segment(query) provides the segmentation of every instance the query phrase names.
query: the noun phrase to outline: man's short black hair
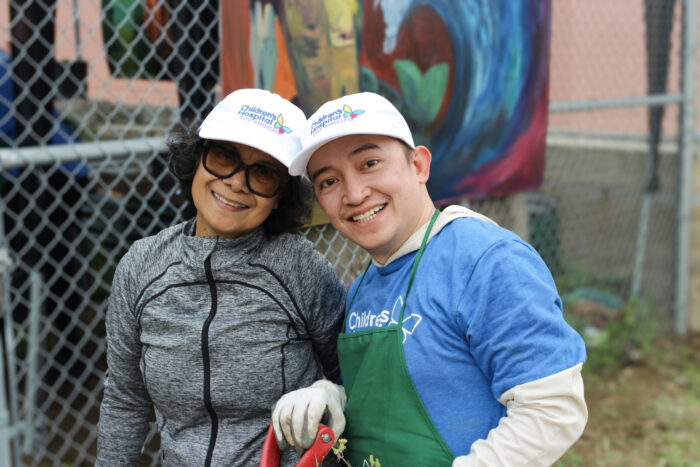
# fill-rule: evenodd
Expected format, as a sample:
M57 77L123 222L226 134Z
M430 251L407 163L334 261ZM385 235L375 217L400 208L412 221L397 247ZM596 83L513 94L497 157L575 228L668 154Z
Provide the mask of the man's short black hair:
M300 228L310 221L313 198L312 186L300 177L291 177L280 196L278 205L263 223L263 228L266 234L275 235L286 232L291 233L297 232ZM193 179L201 158L206 140L200 137L197 132L198 124L191 125L179 125L171 133L168 139L167 144L169 150L168 159L168 167L171 173L180 181L182 189L188 199L192 202L191 188Z
M402 146L403 147L406 158L409 163L411 162L411 158L414 151L414 148L412 148L404 141L402 139L396 138L396 139Z

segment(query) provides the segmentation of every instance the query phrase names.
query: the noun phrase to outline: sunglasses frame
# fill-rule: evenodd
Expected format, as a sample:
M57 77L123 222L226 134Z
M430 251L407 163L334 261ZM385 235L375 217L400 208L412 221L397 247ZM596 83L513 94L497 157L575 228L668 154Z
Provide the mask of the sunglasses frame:
M265 164L254 163L252 164L245 164L243 161L239 151L233 146L220 144L210 140L206 140L204 144L202 156L202 165L207 172L221 179L226 179L231 177L240 171L244 169L246 187L254 194L266 198L271 198L279 194L289 181L289 176L276 168ZM207 166L206 161L211 147L216 147L224 150L228 153L234 154L238 158L239 164L237 168L227 175L222 175L213 171ZM250 182L250 169L257 166L263 167L267 170L271 170L279 175L280 182L275 190L272 194L263 194L252 188Z

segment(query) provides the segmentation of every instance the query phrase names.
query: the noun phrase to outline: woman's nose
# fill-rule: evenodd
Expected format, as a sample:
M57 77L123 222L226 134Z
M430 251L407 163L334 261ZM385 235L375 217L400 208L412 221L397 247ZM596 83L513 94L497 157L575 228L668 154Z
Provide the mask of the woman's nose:
M239 170L232 175L221 180L226 184L234 191L238 192L239 191L247 191L247 188L245 178L245 170Z

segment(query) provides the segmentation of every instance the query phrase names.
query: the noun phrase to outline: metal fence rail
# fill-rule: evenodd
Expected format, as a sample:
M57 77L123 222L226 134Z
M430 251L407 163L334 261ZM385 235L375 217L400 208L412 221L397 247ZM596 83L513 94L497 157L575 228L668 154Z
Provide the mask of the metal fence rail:
M8 379L0 382L0 465L89 465L95 462L97 417L106 368L104 318L114 267L134 240L154 233L189 216L177 184L164 167L165 137L177 122L197 119L218 100L217 1L179 1L77 0L61 1L10 1L9 27L0 33L0 258L2 326L2 376ZM615 310L605 299L626 301L633 291L655 304L655 319L667 329L673 328L673 306L684 307L677 284L687 266L679 263L677 243L687 246L688 188L689 159L692 155L695 22L688 23L682 53L685 86L638 96L622 88L616 95L576 96L550 104L553 115L592 113L605 120L607 111L623 112L656 107L684 111L680 147L673 132L662 137L654 170L658 183L653 191L647 191L650 134L634 132L611 134L553 125L549 134L545 183L539 191L506 198L464 202L527 239L536 247L551 269L564 296L597 292L603 298L564 302L586 317ZM349 284L360 272L368 257L355 245L341 237L330 225L310 227L304 233L331 262L342 280ZM158 438L150 432L142 465L158 465ZM555 15L573 14L573 0L556 0ZM676 28L681 19L696 18L695 2L685 0L687 15L674 15ZM85 67L105 72L98 78L84 74ZM101 52L88 57L89 46L99 43ZM53 60L68 44L69 58ZM630 3L643 14L643 0ZM684 186L680 209L677 186ZM562 79L553 67L551 82ZM676 330L682 326L676 313ZM554 30L552 42L560 40ZM177 33L189 26L188 34Z

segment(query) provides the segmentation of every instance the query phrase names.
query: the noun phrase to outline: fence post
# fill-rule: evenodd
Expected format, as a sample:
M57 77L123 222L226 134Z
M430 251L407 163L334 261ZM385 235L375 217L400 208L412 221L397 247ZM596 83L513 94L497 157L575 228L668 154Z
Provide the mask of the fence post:
M12 428L11 424L10 415L8 410L5 387L4 366L4 351L0 348L0 464L7 466L13 465L10 459L11 452L10 441ZM4 346L4 338L2 338L2 333L0 333L0 345Z
M679 146L680 152L677 227L677 246L676 297L674 315L674 326L676 333L684 335L687 331L687 325L689 290L688 286L690 270L689 266L692 205L694 143L694 100L696 53L697 4L696 0L683 0L683 32L681 66L682 66L681 85L683 100L681 111L680 139Z
M29 454L34 447L36 424L36 397L39 380L38 376L39 372L39 349L40 345L39 336L39 328L41 317L43 281L42 274L38 271L34 270L30 272L30 298L29 331L27 340L28 352L27 358L28 364L28 370L25 379L25 422L24 424L26 432L24 440L24 453Z
M12 437L12 429L10 413L8 409L7 400L5 374L5 362L4 353L5 349L4 326L0 326L0 331L0 464L8 467L13 465L11 461L11 446L10 441ZM4 225L2 216L3 214L0 210L0 272L2 295L0 299L2 306L1 312L4 319L11 319L11 313L8 312L9 294L9 288L8 271L11 265L11 260L8 250L2 245L4 237Z

